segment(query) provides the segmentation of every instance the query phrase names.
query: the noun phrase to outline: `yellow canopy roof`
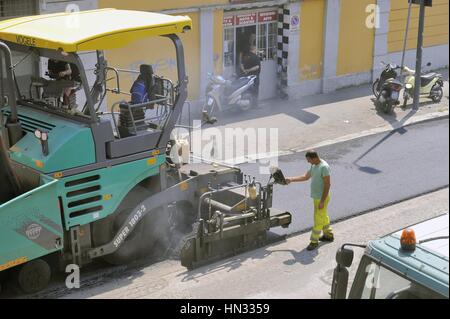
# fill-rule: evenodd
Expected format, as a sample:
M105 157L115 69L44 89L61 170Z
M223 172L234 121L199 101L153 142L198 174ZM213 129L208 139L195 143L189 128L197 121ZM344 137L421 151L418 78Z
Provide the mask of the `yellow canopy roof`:
M147 12L111 9L84 11L73 13L62 13L23 17L0 22L0 39L28 46L51 49L62 49L66 52L97 50L102 50L122 47L133 41L151 36L165 35L183 32L185 28L192 28L192 22L190 18L185 16L174 16Z

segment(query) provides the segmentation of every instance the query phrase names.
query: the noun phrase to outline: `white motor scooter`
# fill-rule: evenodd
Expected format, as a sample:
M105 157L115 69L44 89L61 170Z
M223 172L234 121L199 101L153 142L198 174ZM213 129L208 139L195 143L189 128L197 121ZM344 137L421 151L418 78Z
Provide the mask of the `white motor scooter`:
M246 111L256 105L255 97L252 93L253 86L255 85L256 76L252 75L238 78L232 81L224 79L222 76L216 76L212 74L208 74L209 83L206 89L206 102L203 111L207 113L210 117L215 111L225 111L223 110L238 108L243 111Z
M433 102L438 103L440 102L443 96L443 76L438 73L429 73L421 75L420 97L429 97ZM404 100L403 107L407 107L406 106L408 99L413 98L414 94L415 76L415 70L410 69L404 65L403 70L406 74L405 81L405 87L403 96Z

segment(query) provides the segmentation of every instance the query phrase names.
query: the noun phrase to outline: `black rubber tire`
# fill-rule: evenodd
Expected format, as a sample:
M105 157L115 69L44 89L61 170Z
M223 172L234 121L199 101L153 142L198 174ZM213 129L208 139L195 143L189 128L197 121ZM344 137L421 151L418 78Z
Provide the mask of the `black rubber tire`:
M408 96L407 98L404 94L403 103L403 107L402 105L403 109L406 109L407 104L408 100Z
M153 255L153 250L158 241L158 236L153 230L154 220L153 215L159 213L159 209L148 213L136 226L130 234L116 251L111 254L103 256L101 260L113 265L123 265L139 259ZM113 236L118 230L126 218L129 214L130 210L124 210L117 214L115 220L111 224L107 242L112 241Z
M379 95L375 101L375 103L374 101L375 107L377 111L378 112L382 112L383 110L383 106L385 102L384 98ZM382 101L380 100L383 99Z
M372 90L373 94L377 99L379 96L379 91L377 91L377 87L380 80L378 79L376 79L372 85Z
M435 91L439 92L439 95L437 96L431 95L430 97L434 103L439 103L444 95L442 87L440 84L435 84L432 89L431 92ZM437 86L438 86L438 88L434 88Z
M110 264L117 265L122 265L141 258L150 258L153 260L159 260L174 254L177 258L181 249L180 244L183 238L192 231L192 225L195 219L195 215L189 214L193 212L192 207L189 203L176 203L177 206L175 215L167 215L163 208L154 210L149 213L141 220L132 233L115 253L105 256L104 260ZM117 219L120 224L122 218ZM128 216L128 214L123 214L123 216Z
M146 188L141 186L136 186L127 196L121 204L115 213L106 218L93 223L92 228L92 238L95 248L110 242L131 211L133 209L142 201L147 197L151 196L152 192ZM145 240L144 236L145 222L146 218L144 217L136 226L119 248L114 253L101 257L101 260L114 265L120 265L128 263L141 257L143 254L146 247L152 246L153 243Z
M172 219L175 218L175 223L182 223L184 212L192 208L185 209L182 203L177 203L177 216L166 215L165 210L161 208L150 211L141 219L131 233L114 253L101 257L102 260L109 264L116 265L122 265L146 257L154 259L159 259L166 254L171 245L175 245L174 240L179 240L181 229L174 229ZM121 204L120 210L107 218L99 221L93 224L92 232L93 242L96 247L110 242L125 221L131 210L146 198L155 193L141 186L136 186L127 197L128 204Z
M50 281L51 277L51 269L49 265L45 260L41 259L35 259L25 264L18 269L17 268L16 279L19 289L25 293L35 293L42 290L47 287Z
M386 101L383 105L383 112L386 114L391 114L393 110L393 103L389 101Z
M104 256L102 259L108 263L114 265L123 265L144 257L150 252L155 244L155 239L150 236L151 232L146 230L148 223L149 215L147 215L141 220L131 233L114 253ZM127 210L119 213L113 225L113 234L117 231L131 211ZM148 213L148 214L152 214L152 212Z

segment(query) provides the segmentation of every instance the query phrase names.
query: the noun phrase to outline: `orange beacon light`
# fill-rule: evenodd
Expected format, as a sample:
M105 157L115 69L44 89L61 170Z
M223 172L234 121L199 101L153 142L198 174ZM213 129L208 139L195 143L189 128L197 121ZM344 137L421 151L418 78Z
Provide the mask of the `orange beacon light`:
M408 250L411 251L415 250L416 242L416 238L415 233L413 229L406 229L404 230L403 231L400 240L401 244L401 248L404 250Z

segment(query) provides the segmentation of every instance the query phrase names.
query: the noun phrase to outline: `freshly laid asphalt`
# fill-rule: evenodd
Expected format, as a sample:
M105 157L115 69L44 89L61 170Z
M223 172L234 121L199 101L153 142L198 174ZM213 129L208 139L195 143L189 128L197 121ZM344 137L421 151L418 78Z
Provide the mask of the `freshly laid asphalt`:
M447 186L449 182L449 122L448 118L416 124L392 131L356 139L324 147L317 149L321 157L330 164L332 172L331 200L328 211L332 222L347 217L366 211L375 209ZM293 213L293 220L291 226L287 229L273 229L276 234L290 234L309 229L313 224L313 208L312 201L309 195L309 182L291 184L287 186L275 185L273 207ZM290 155L283 156L278 159L278 165L286 176L303 175L310 166L305 160L304 151ZM239 165L245 174L256 176L257 180L267 182L269 176L260 174L260 166L253 163Z

